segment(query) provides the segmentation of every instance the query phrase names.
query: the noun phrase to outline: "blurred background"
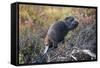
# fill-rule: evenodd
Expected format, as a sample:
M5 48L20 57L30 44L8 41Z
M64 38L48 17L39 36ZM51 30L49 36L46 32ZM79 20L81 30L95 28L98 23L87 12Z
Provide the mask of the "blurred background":
M33 63L34 60L35 62L36 57L37 57L43 52L44 46L44 39L49 28L51 24L52 24L58 21L62 20L66 17L68 16L72 16L79 21L79 26L74 30L69 32L65 38L65 44L62 44L64 45L59 47L57 51L63 54L58 55L53 61L50 62L68 61L76 61L71 59L73 58L68 57L70 58L68 59L60 59L56 58L59 56L63 57L65 53L63 52L67 52L69 50L66 51L66 47L68 47L68 44L71 43L76 47L82 49L88 49L92 51L92 52L96 54L96 9L92 8L86 8L70 7L66 7L50 6L34 5L28 5L20 4L19 7L19 64L29 63ZM86 60L91 60L91 58L87 57L89 58L80 57L81 58L77 61ZM78 59L79 57L81 55L83 54L79 54ZM54 54L56 54L55 52ZM76 54L75 55L76 57Z

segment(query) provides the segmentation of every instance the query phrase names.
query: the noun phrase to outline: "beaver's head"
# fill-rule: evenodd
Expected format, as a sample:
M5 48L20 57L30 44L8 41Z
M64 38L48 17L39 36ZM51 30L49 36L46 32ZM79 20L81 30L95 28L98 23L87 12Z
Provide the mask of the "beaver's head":
M77 20L76 21L74 17L70 16L68 18L67 16L64 20L64 21L68 28L70 30L74 29L78 26L79 22Z

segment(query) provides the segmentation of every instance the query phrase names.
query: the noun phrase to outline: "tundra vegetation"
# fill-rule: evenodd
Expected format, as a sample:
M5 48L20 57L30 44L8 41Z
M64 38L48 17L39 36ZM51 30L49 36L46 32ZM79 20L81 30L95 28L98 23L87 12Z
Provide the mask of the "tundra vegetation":
M96 46L97 48L96 39L96 9L92 8L87 8L69 7L65 7L49 6L31 5L19 5L19 64L25 64L34 63L41 58L36 58L38 57L43 53L44 47L44 39L48 30L50 26L51 25L56 22L62 20L66 17L69 16L73 16L77 21L78 19L79 24L77 28L69 32L65 38L64 43L65 44L58 44L60 45L56 50L51 52L50 54L45 56L46 58L38 62L51 62L68 61L78 61L91 60L95 60L96 58Z

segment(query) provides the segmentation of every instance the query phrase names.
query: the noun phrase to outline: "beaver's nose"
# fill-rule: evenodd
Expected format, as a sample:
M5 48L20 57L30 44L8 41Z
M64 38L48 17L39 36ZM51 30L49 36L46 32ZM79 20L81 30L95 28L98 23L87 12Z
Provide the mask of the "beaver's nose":
M72 24L76 27L78 26L79 22L78 21L74 21Z

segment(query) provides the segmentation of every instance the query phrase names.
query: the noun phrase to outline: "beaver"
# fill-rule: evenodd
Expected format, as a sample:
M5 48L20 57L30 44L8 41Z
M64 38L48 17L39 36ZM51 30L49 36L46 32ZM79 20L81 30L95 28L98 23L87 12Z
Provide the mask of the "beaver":
M45 50L44 49L44 54L49 50L47 49L52 49L50 48L54 49L57 48L59 43L62 42L64 42L64 39L67 34L69 31L74 29L78 26L79 22L76 20L75 19L73 16L68 16L70 17L65 17L65 19L61 21L58 21L52 24L49 28L44 40Z

